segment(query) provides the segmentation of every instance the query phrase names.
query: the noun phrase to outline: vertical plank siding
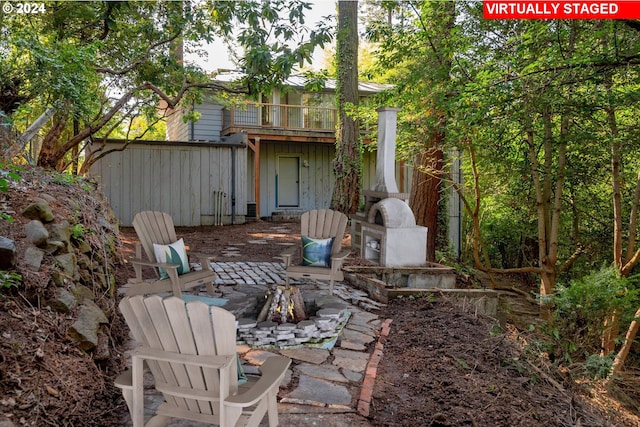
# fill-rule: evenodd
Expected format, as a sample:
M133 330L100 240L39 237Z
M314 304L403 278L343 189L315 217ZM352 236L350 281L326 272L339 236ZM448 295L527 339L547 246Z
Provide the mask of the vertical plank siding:
M219 140L222 128L222 106L220 105L209 103L204 103L196 106L196 109L201 115L198 121L190 124L193 133L187 140L204 141L212 141Z
M189 128L187 123L183 119L184 114L182 108L178 108L171 111L167 117L166 122L166 131L168 140L177 141L184 141L188 140L189 136Z
M157 210L170 213L176 226L188 226L211 225L213 221L213 191L223 191L226 195L222 214L226 222L230 222L232 214L231 197L232 187L232 149L236 149L235 162L236 221L243 222L246 214L247 188L246 184L247 170L247 149L243 147L183 145L179 144L131 144L125 151L111 153L92 166L90 174L99 181L112 208L122 226L131 226L134 215L142 210Z
M363 156L362 183L362 190L372 189L375 183L376 167L375 165L376 161L376 151L371 151L366 147ZM361 196L362 203L365 199Z
M335 182L335 177L333 171L333 162L335 154L335 146L331 144L318 144L293 142L291 143L262 143L260 153L260 162L261 216L268 216L278 210L276 194L277 190L276 183L278 156L285 155L299 155L301 164L300 177L300 205L299 210L304 211L315 209L325 209L329 207ZM363 156L362 189L371 189L375 182L375 169L376 153L365 151ZM249 187L253 192L252 170L249 174ZM304 166L306 161L309 166Z

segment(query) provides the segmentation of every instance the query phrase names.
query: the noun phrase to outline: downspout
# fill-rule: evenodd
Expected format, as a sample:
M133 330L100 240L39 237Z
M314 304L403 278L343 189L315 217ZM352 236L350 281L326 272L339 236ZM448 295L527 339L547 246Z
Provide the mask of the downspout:
M236 192L236 147L232 145L231 150L231 156L232 168L231 173L232 177L231 188L231 209L232 213L231 218L231 224L233 225L235 224Z
M189 132L190 133L189 136L188 140L190 141L194 141L195 128L195 124L193 120L190 120L189 123L190 123ZM192 114L195 110L195 105L193 100L192 103Z

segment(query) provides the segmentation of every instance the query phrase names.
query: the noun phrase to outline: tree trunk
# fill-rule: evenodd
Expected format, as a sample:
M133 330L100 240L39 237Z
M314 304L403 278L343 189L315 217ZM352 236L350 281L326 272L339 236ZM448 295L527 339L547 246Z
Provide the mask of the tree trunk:
M627 356L630 350L635 338L640 327L640 307L636 312L633 320L630 325L626 335L624 343L622 347L616 356L613 363L611 370L610 377L620 372Z
M531 122L527 124L526 138L529 148L529 157L531 170L536 197L538 225L539 266L541 270L540 278L541 316L547 320L551 320L551 309L546 298L553 293L557 273L556 266L558 255L558 241L559 225L566 165L566 136L568 129L568 120L566 116L561 117L559 142L555 143L552 132L553 115L549 108L543 108L542 117L544 130L543 155L543 162L540 166ZM553 160L554 148L558 146L557 161ZM556 169L555 178L553 172L554 164ZM555 180L555 189L552 185ZM542 170L542 177L539 171Z
M441 176L442 172L443 154L442 150L437 148L432 148L417 156L412 179L412 190L410 196L410 205L415 216L417 224L428 228L427 239L427 250L426 254L427 261L435 262L435 253L438 230L438 218L440 194L442 180ZM442 142L437 142L445 136L438 132L434 139L435 147L441 146Z
M361 175L361 144L359 136L359 127L356 120L346 114L346 108L347 104L358 106L358 48L357 15L358 2L354 0L340 0L338 4L338 32L336 49L337 61L337 77L336 92L338 112L338 120L336 132L336 153L334 161L334 167L335 181L331 204L331 208L349 215L354 214L358 210L360 201Z
M443 149L445 142L447 119L447 105L442 101L450 96L449 91L451 82L452 50L451 42L455 39L453 30L455 25L456 13L455 2L432 3L433 9L428 13L430 24L434 26L429 29L433 33L427 44L431 52L428 62L425 66L434 68L432 87L439 87L440 93L432 93L433 98L429 116L436 118L432 128L428 133L423 150L414 160L415 164L409 203L415 215L417 224L427 227L428 231L426 254L427 261L435 261L436 244L438 235L438 219L439 203L441 198L443 165Z
M59 162L67 152L59 149L57 145L61 134L64 130L68 117L65 113L61 115L58 115L54 118L52 127L43 139L41 150L37 161L37 165L42 168L56 170Z
M640 171L638 171L636 180L634 198L633 196L632 205L629 217L629 228L626 254L621 273L622 277L628 277L633 267L637 264L640 257L640 249L635 249L637 241L637 225L638 209L640 201Z
M50 119L54 115L56 110L52 107L51 107L46 110L29 126L27 130L16 138L15 142L5 147L5 153L0 154L0 158L4 162L9 162L25 150L26 145L35 137L40 130Z

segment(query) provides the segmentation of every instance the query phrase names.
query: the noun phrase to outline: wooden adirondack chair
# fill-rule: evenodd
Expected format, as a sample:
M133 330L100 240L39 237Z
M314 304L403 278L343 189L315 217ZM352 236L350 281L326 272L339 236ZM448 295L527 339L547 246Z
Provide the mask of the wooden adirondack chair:
M199 259L202 266L202 271L192 271L179 275L178 272L179 264L158 263L154 249L154 245L169 245L177 241L173 220L169 214L161 212L149 211L143 211L134 216L133 225L140 242L136 247L136 258L130 261L133 265L136 277L128 281L131 285L125 295L135 295L157 293L171 291L176 296L180 296L183 291L205 285L209 294L213 295L215 291L213 283L217 277L210 264L211 257L200 254L195 254ZM151 266L155 270L157 279L150 281L143 280L142 273L142 266ZM170 278L161 280L159 272L162 267ZM142 248L145 253L148 260L142 259Z
M301 239L303 243L305 237L317 240L333 239L329 253L328 262L323 266L313 265L315 262L305 262L305 243L300 244L300 248L294 246L290 247L281 254L286 272L285 277L285 283L287 287L291 278L305 278L329 281L330 294L333 293L334 281L343 281L342 265L349 253L349 249L342 249L342 243L349 218L341 212L324 209L322 210L313 210L303 213L301 217ZM293 264L293 257L299 248L302 252L302 264Z
M256 377L247 374L248 382L239 386L238 379L236 344L236 319L231 313L221 308L208 305L200 301L186 302L178 297L144 296L124 297L119 307L138 345L132 353L132 368L118 377L114 383L121 388L135 427L142 427L144 423L144 405L143 372L145 364L152 373L156 389L162 393L165 400L158 408L156 414L146 425L162 426L172 418L178 418L226 426L257 426L268 412L269 427L278 425L277 396L280 384L291 362L289 358L278 356L269 357L260 368L262 376Z

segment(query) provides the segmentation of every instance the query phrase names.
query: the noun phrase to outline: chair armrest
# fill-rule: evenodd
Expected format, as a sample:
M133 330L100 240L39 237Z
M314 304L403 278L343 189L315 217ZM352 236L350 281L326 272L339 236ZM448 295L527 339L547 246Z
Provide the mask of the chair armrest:
M168 269L176 269L181 266L179 264L159 263L151 261L147 261L142 259L132 259L129 261L133 264L137 264L138 265L156 267Z
M351 252L347 249L342 250L336 254L331 256L331 264L332 274L337 272L341 267L344 261L348 256Z
M280 380L285 374L292 360L282 356L273 356L266 359L262 366L259 369L262 375L259 379L250 389L243 393L230 397L224 401L226 405L236 407L248 407L255 404L267 393L274 387L279 387Z
M132 389L132 369L128 369L119 375L118 375L114 381L114 385L119 388L122 389Z
M130 280L133 283L139 283L143 282L142 271L142 266L145 266L157 268L164 268L171 278L173 272L177 278L177 268L180 266L177 264L171 264L159 263L151 261L144 260L140 258L135 258L129 260L133 266L135 274L135 279Z
M350 250L346 249L344 249L342 250L336 254L331 256L331 258L332 262L337 261L342 261L347 258L350 253Z
M205 368L220 369L229 369L233 364L237 363L237 355L192 355L166 351L141 346L132 351L131 356L145 360L152 360L166 362L174 362L187 365L192 365Z
M284 263L285 268L291 265L291 261L293 256L296 252L298 248L297 247L296 245L292 245L284 250L279 256L281 257Z
M214 257L215 256L206 254L195 252L189 252L189 255L192 255L196 257L199 261L203 269L213 270L211 263L214 259Z

